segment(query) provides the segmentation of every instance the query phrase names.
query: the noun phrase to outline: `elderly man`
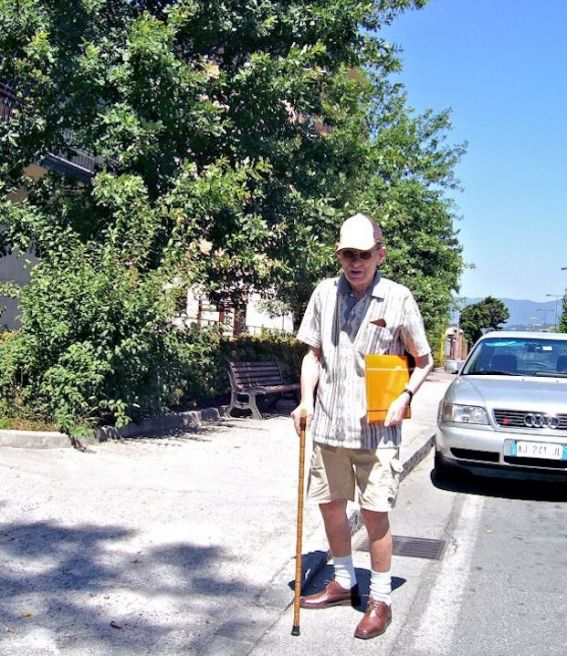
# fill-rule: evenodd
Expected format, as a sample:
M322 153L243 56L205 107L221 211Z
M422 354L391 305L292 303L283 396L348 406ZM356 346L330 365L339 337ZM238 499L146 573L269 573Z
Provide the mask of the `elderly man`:
M373 638L384 633L391 621L391 577L392 539L388 514L395 504L402 467L399 458L402 418L414 395L432 368L433 363L421 316L411 292L405 287L383 277L378 269L387 254L380 227L370 218L357 213L342 224L336 255L342 267L342 276L322 281L313 292L297 336L308 345L301 372L301 402L292 414L298 433L300 411L306 408L314 444L309 483L309 496L319 503L334 564L334 578L321 592L301 597L302 608L321 609L337 605L359 603L359 596L351 550L351 535L346 510L348 500L354 501L357 490L363 520L368 531L371 563L370 592L366 611L355 631L355 637L363 639ZM415 366L406 388L391 404L383 422L368 422L367 417L364 373L364 354L402 354L408 352L415 358Z

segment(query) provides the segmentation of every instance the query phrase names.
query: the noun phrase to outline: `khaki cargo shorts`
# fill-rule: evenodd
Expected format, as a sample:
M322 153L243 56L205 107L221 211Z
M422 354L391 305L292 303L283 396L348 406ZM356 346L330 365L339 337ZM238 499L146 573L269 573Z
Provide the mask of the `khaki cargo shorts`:
M389 512L395 505L399 487L400 477L403 467L399 459L399 448L355 449L326 446L315 442L311 462L309 481L309 497L318 503L328 503L338 499L357 500L362 508L377 512ZM358 488L358 499L355 498L355 493Z

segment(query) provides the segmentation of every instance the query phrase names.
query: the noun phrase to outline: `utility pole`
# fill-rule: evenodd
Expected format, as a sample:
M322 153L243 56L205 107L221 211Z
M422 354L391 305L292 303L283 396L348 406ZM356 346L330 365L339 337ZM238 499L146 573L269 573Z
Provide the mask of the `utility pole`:
M546 330L547 324L546 317L548 312L553 312L553 310L547 309L537 309L537 312L541 312L544 314L543 327L543 332L547 331Z
M563 320L566 313L567 315L567 287L566 285L564 292L563 298L562 311L561 319L563 323ZM562 272L563 271L567 270L567 266L565 266L561 267Z
M565 295L566 294L546 294L546 297L553 297L556 299L555 306L555 329L557 332L558 322L558 309L559 299L563 299Z

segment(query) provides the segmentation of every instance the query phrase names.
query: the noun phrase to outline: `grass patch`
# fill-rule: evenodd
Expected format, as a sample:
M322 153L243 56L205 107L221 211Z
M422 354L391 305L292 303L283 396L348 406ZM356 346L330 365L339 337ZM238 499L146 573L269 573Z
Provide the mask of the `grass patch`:
M45 417L40 413L25 405L19 397L8 399L0 399L0 430L15 430L32 431L51 432L58 431L56 424Z
M0 430L15 430L51 432L58 431L57 426L54 424L42 419L27 417L20 417L0 416Z

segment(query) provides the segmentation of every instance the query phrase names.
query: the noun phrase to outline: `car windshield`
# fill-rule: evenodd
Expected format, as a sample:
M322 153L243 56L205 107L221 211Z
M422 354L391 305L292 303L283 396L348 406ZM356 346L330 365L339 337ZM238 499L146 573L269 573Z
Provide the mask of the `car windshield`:
M542 336L542 338L522 337L488 338L477 343L463 370L463 375L521 375L563 377L567 377L567 340L548 339Z

